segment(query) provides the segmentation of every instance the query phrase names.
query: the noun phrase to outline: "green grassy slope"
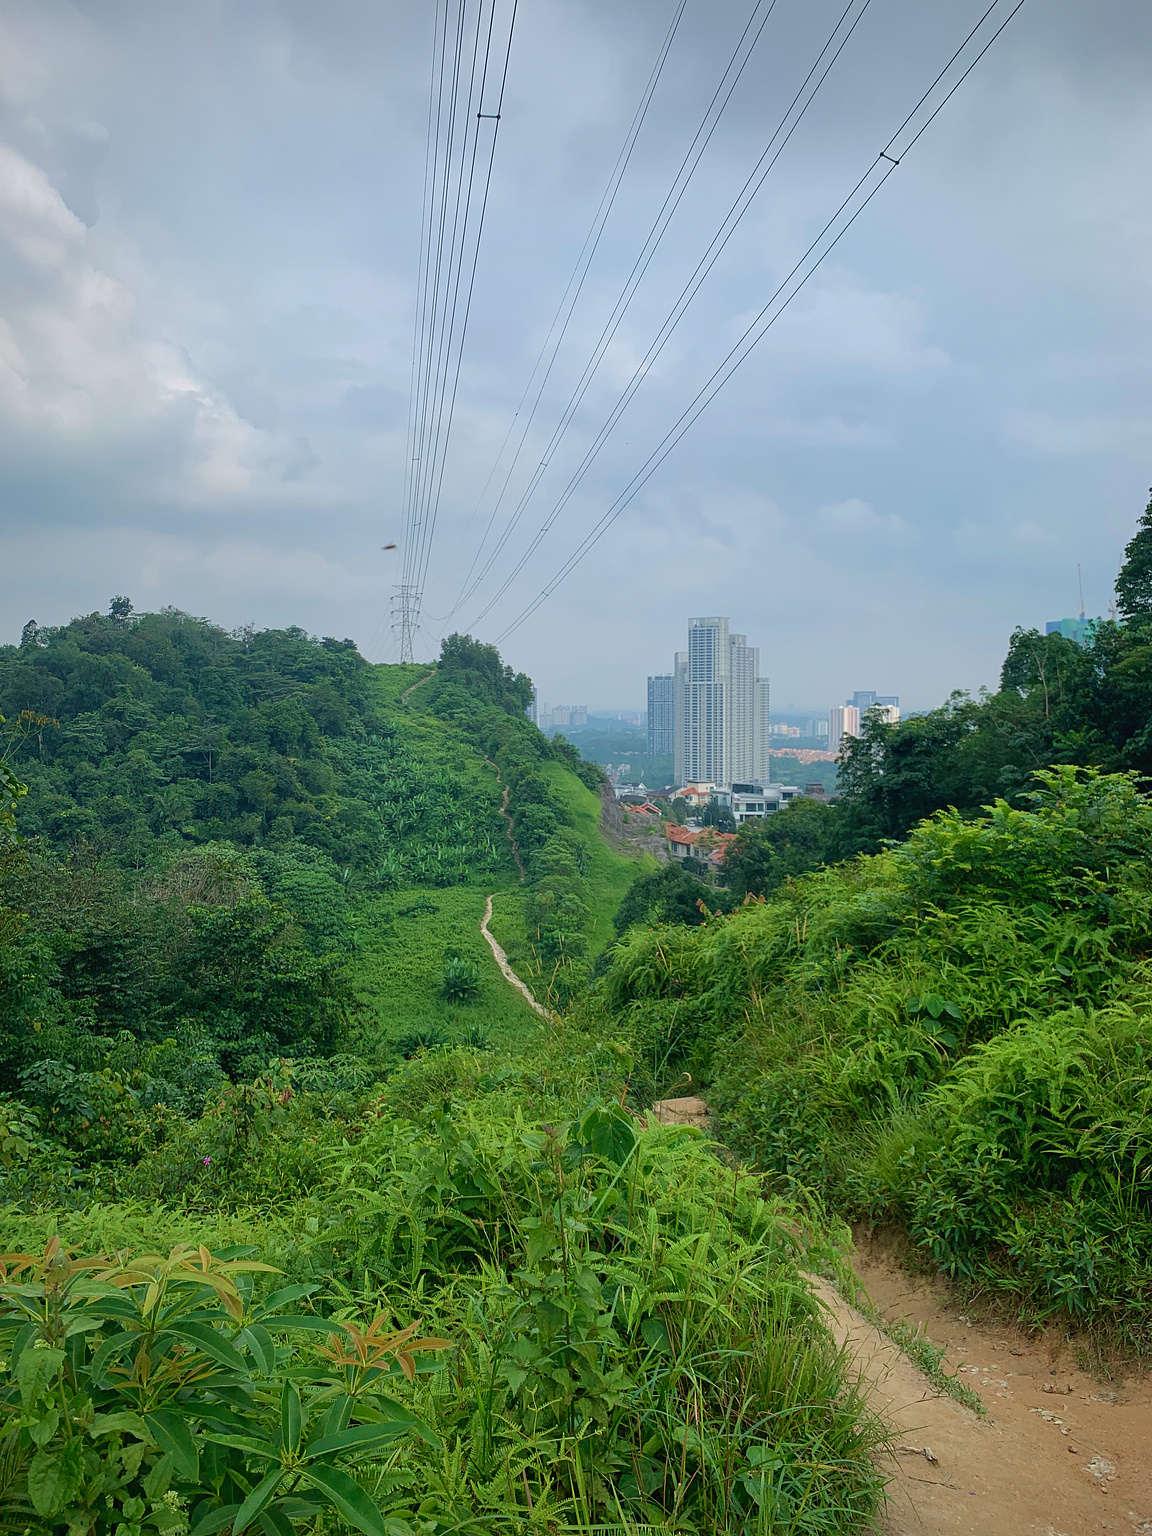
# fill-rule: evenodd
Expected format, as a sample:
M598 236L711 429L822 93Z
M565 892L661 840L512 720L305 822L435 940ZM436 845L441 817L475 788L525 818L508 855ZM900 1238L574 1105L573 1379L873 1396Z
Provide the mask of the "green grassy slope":
M455 1043L479 1034L495 1043L510 1044L539 1022L527 1004L503 978L479 929L487 895L494 895L492 931L519 975L543 1000L548 992L547 968L533 948L525 921L526 886L521 883L506 839L498 837L498 869L477 874L462 885L444 889L406 883L385 895L367 895L356 904L357 951L354 964L358 995L365 1010L360 1026L367 1048L431 1032ZM371 668L369 694L407 752L433 769L448 769L465 787L469 800L492 812L500 806L502 790L494 767L468 732L433 710L428 667L381 665ZM613 937L612 918L636 874L655 863L613 850L600 832L601 800L563 762L547 761L538 769L586 851L589 918L585 933L589 954L595 956ZM449 1003L439 994L447 948L455 948L478 967L482 995L466 1006Z
M389 1043L429 1031L454 1044L480 1037L492 1044L511 1046L539 1022L529 1005L504 979L480 930L487 895L500 888L499 903L517 907L522 917L523 897L511 885L490 880L478 884L431 891L410 889L365 899L357 908L356 992L367 1012L360 1024L368 1041ZM451 946L475 964L480 976L480 996L473 1002L458 1005L447 1001L440 995L445 950Z

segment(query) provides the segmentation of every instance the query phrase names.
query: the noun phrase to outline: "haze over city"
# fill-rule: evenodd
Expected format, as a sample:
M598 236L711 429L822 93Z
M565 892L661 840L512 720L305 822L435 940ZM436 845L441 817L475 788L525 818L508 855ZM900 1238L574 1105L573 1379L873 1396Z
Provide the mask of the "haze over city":
M431 10L416 4L197 5L0 4L4 285L0 298L1 639L14 641L27 618L53 625L125 591L140 610L169 603L227 624L287 625L354 639L372 660L396 657L388 604L399 573L405 446L432 36ZM1147 165L1152 151L1152 11L1132 0L1023 7L749 360L557 592L500 646L553 697L642 708L645 675L667 666L691 614L728 613L760 648L780 701L825 708L860 686L890 689L914 709L995 680L1010 630L1076 611L1079 563L1089 612L1101 613L1148 484L1150 424ZM498 577L453 612L494 500L484 489L674 16L670 4L525 3L516 24L416 656L431 657L445 628L495 640L534 598L647 456L986 7L875 3L862 15L830 77L606 447L522 573L478 624ZM781 0L770 18L646 276L506 556L518 560L639 359L839 15L840 5ZM749 12L724 1L685 8L496 531L547 439L680 164Z

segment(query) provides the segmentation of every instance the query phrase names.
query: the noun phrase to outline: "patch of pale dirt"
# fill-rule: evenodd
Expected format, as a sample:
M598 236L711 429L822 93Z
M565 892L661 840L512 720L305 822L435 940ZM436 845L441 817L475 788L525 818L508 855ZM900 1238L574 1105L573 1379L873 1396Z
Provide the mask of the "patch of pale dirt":
M1039 1340L999 1322L985 1323L960 1311L941 1280L908 1275L883 1245L861 1238L854 1267L875 1306L887 1320L921 1327L933 1343L946 1347L944 1365L980 1394L989 1412L985 1420L934 1390L903 1353L829 1287L814 1281L830 1312L835 1333L850 1348L868 1384L874 1404L895 1430L895 1450L885 1460L891 1503L882 1529L890 1536L930 1536L971 1531L982 1536L1085 1536L1092 1531L1152 1531L1152 1391L1146 1376L1112 1389L1077 1368L1059 1341Z
M650 1113L658 1124L694 1126L705 1130L710 1127L710 1113L706 1102L698 1097L682 1097L655 1102L651 1107Z
M890 1246L860 1230L852 1264L873 1305L887 1321L921 1328L933 1344L945 1347L944 1366L980 1395L988 1411L985 1419L935 1389L896 1345L822 1280L810 1281L827 1308L833 1333L850 1350L876 1409L893 1429L892 1449L881 1461L889 1483L889 1505L880 1527L887 1536L1088 1536L1100 1532L1152 1532L1152 1376L1147 1372L1108 1385L1080 1369L1061 1334L1034 1336L1011 1326L964 1311L941 1278L910 1275L895 1259ZM665 1102L652 1108L669 1113L669 1123L709 1124L707 1104L697 1099ZM673 1118L677 1105L693 1105L692 1120Z
M488 927L493 914L493 896L489 895L486 900L485 912L480 924L480 930L490 948L498 966L506 981L517 989L537 1014L549 1021L554 1020L554 1015L538 1001L528 987L514 971L508 961L506 953Z

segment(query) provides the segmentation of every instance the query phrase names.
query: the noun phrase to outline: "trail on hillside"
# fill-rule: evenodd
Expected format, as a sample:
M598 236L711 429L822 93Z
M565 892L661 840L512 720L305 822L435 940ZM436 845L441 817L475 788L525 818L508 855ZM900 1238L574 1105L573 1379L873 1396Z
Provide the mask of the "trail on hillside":
M500 771L495 762L486 757L482 760L495 770L497 783L502 785L502 797L499 811L505 823L507 837L509 841L513 858L519 871L519 880L522 885L526 880L526 873L517 841L514 835L512 819L507 810L509 787L503 784Z
M406 703L414 691L429 681L432 677L436 675L437 667L434 665L430 671L401 693L400 698L401 704Z
M833 1337L851 1353L874 1407L893 1429L892 1449L880 1462L889 1480L889 1507L880 1525L886 1536L1078 1536L1103 1531L1152 1531L1152 1394L1147 1377L1113 1390L1071 1364L1060 1337L1037 1337L1000 1322L984 1323L962 1311L941 1276L916 1277L901 1268L881 1244L861 1236L851 1256L856 1275L884 1320L921 1328L934 1345L945 1347L944 1365L981 1396L989 1412L985 1419L935 1389L905 1354L825 1281L807 1277L827 1312ZM659 1122L707 1126L707 1104L696 1098L654 1104L653 1115Z
M488 895L486 902L485 912L480 925L480 930L491 950L498 966L507 981L518 990L533 1009L543 1018L550 1020L554 1017L543 1005L539 1003L525 983L518 977L511 967L505 952L488 927L493 911L493 895Z

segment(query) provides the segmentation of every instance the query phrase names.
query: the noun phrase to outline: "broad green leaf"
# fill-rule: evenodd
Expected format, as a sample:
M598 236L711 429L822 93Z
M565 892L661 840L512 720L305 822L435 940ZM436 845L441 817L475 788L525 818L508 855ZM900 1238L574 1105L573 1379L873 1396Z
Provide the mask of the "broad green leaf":
M281 1403L281 1436L283 1446L290 1451L295 1451L300 1442L303 1426L303 1419L301 1401L298 1393L291 1382L285 1382L282 1392Z
M301 1474L314 1486L324 1493L342 1518L369 1536L388 1536L383 1514L358 1483L336 1467L307 1465L301 1468Z
M140 1333L124 1331L114 1335L103 1343L97 1351L89 1368L91 1376L97 1381L101 1380L109 1364L115 1356L129 1348L139 1347Z
M120 1411L111 1413L97 1413L94 1417L88 1431L91 1436L96 1437L103 1434L130 1432L140 1439L147 1439L147 1432L143 1418L137 1413L130 1411Z
M236 1343L247 1345L261 1374L267 1377L274 1375L276 1362L275 1345L268 1331L258 1324L251 1324L239 1334Z
M417 1427L417 1423L410 1415L407 1422L396 1421L380 1424L361 1424L333 1434L323 1436L308 1447L310 1456L320 1458L344 1451L368 1452L377 1448Z
M39 1449L31 1460L27 1476L29 1495L38 1514L49 1520L64 1511L80 1490L83 1479L83 1452L81 1440L77 1437L52 1450Z
M239 1509L233 1524L233 1536L237 1536L249 1525L253 1522L275 1494L283 1476L282 1470L278 1467L272 1471L253 1489Z
M215 1536L215 1533L231 1525L240 1507L234 1503L212 1510L201 1518L191 1530L188 1536Z
M153 1411L146 1416L146 1422L161 1450L172 1455L178 1475L185 1481L194 1483L199 1475L199 1454L191 1426L181 1413L171 1409Z
M209 1442L236 1449L271 1460L279 1460L279 1451L267 1441L261 1441L245 1436L205 1433L204 1438Z
M358 1405L358 1416L374 1424L386 1425L403 1420L405 1427L434 1448L441 1449L441 1441L433 1430L403 1405L392 1398L374 1393L369 1403L361 1401Z
M192 1344L208 1357L237 1371L246 1372L246 1364L243 1357L227 1339L210 1325L181 1320L163 1327L163 1335L170 1335Z
M266 1536L296 1536L295 1528L291 1521L279 1506L272 1506L261 1513L260 1522Z
M284 1287L270 1295L253 1313L254 1317L262 1320L270 1313L275 1311L280 1307L301 1299L313 1293L319 1287L314 1283L298 1283Z
M32 1405L43 1392L54 1377L65 1359L65 1351L49 1348L32 1348L23 1350L16 1369L16 1375L22 1401L26 1407Z

